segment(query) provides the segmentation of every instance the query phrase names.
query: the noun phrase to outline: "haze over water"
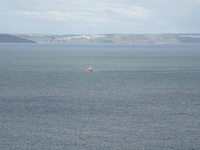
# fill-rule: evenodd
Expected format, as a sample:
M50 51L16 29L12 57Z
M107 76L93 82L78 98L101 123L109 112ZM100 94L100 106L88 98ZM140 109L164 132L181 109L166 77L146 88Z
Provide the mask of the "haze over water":
M0 44L0 134L0 149L5 150L22 149L26 150L31 149L46 149L50 150L61 149L68 149L72 150L85 149L106 149L120 149L153 150L186 150L191 149L195 150L200 149L200 118L200 45L198 44L131 44L133 45L125 44ZM85 69L90 66L94 67L94 72L86 72Z

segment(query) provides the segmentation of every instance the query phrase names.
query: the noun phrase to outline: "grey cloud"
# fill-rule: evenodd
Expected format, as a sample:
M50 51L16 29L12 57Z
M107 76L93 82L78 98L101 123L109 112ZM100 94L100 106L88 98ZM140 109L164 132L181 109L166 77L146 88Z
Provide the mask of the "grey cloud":
M60 0L51 0L45 1L37 0L31 1L19 0L15 3L11 0L0 0L0 12L1 22L0 31L13 31L20 27L24 24L31 27L34 23L33 32L43 31L46 32L54 31L61 34L63 30L68 33L75 32L81 33L85 32L92 33L115 33L113 32L122 33L145 33L154 32L158 33L175 32L200 32L200 21L199 17L200 13L199 8L200 4L200 0L161 0L163 1L153 0L104 0L99 1L89 0L68 1ZM14 22L15 26L8 26L9 22ZM65 29L67 28L71 31Z

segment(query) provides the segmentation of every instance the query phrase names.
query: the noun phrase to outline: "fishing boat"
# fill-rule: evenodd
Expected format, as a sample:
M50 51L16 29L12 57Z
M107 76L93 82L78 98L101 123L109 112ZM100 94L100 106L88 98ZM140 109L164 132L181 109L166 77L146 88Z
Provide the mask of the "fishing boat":
M87 70L89 72L94 71L92 67L88 67L90 68L86 68L86 72Z

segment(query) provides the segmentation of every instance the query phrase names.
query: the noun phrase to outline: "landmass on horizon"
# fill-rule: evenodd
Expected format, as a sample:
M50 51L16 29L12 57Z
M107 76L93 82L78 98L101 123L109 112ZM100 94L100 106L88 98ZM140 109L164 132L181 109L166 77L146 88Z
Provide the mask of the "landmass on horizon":
M189 33L187 34L95 34L75 35L55 35L35 34L0 34L0 43L134 43L184 43L200 43L200 33Z

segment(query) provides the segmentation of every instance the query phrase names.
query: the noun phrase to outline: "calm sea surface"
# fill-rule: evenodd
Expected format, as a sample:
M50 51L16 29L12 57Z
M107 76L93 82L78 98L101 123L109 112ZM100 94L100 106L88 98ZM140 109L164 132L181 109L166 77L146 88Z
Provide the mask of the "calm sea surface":
M200 150L200 44L179 44L175 45L161 44L149 44L137 45L121 44L0 44L0 150L61 150L65 149L74 150L163 150ZM94 72L86 72L85 69L90 66L94 67Z

